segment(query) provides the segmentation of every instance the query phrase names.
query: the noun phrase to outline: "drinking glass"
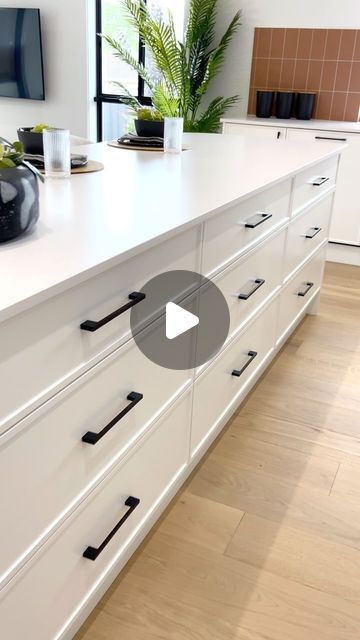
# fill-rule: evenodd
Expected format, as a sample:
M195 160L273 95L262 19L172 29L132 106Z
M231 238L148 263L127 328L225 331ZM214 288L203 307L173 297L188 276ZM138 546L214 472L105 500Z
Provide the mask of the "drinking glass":
M180 153L182 150L183 126L184 124L183 118L169 118L165 118L164 135L164 151L168 153Z
M45 129L43 133L44 156L45 172L46 177L55 178L66 178L70 177L71 171L70 133L69 130L54 128L49 129Z

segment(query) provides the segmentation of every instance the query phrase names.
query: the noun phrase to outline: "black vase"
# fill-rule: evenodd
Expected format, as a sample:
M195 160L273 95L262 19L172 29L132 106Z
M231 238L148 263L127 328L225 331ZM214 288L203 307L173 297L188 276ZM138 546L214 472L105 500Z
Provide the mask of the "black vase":
M293 92L278 92L276 98L276 117L280 119L288 119L291 117L294 103L295 93Z
M315 102L316 94L312 93L298 93L297 97L295 114L297 119L304 120L310 120L312 116Z
M138 136L143 137L157 137L164 138L164 121L145 120L141 120L135 119L135 125L136 131Z
M19 141L23 144L25 153L28 154L40 155L44 155L43 144L43 134L31 131L31 128L25 128L20 128L17 130Z
M5 242L17 237L34 226L39 216L39 190L37 178L31 170L23 165L12 168L0 169L0 242Z
M272 114L273 105L275 92L273 91L257 91L256 100L256 116L259 118L270 118Z

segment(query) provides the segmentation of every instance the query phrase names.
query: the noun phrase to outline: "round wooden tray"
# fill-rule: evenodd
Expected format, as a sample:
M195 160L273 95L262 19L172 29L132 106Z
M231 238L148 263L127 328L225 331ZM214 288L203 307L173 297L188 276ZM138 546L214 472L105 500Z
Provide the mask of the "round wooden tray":
M100 162L92 160L88 160L87 164L83 167L75 168L71 169L71 174L76 174L89 173L101 171L104 169L104 165ZM45 170L43 169L42 168L41 173L45 174Z
M138 151L163 153L164 149L162 148L137 146L118 143L117 139L112 141L108 142L109 146L121 149L132 150ZM182 148L184 150L189 150L189 146L184 144Z

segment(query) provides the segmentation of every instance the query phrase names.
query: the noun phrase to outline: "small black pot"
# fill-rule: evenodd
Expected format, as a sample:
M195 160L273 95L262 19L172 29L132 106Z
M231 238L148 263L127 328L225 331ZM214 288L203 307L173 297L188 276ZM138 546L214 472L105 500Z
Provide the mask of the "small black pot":
M37 178L31 170L23 165L12 168L0 169L0 242L5 242L17 237L34 226L39 217L39 190Z
M310 120L312 116L314 109L316 94L312 93L298 93L296 102L296 106L295 115L297 119L304 120Z
M273 105L275 93L274 91L257 91L256 102L256 116L259 118L270 118L272 114Z
M31 128L19 128L17 132L19 140L24 146L24 152L27 154L44 155L43 142L43 133L36 133L31 131Z
M276 117L280 119L288 119L291 117L294 103L295 93L293 92L277 92L276 101Z
M135 121L135 126L138 136L143 137L157 137L164 138L164 121L139 120L137 118Z

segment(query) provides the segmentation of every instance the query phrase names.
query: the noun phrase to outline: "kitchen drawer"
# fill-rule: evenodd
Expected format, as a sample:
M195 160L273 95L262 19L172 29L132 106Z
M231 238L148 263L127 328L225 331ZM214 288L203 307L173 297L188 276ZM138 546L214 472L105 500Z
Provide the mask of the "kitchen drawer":
M192 379L192 372L166 369L155 364L145 357L132 339L0 438L0 503L7 522L6 528L0 529L0 583L19 561L24 559L68 510L88 492L106 470L117 463L119 459L149 427ZM156 333L164 329L158 321L137 337L156 340ZM98 434L113 421L113 425L102 437L86 436L86 442L81 440L88 432Z
M227 302L230 313L230 320L229 339L250 316L258 310L282 283L282 276L285 239L285 229L274 237L267 240L247 255L234 263L214 279L214 283L219 287Z
M203 275L209 277L217 271L236 259L244 252L264 238L281 224L285 222L289 214L291 181L287 180L215 216L204 224L203 266L202 271Z
M321 286L327 245L325 244L315 256L294 276L281 293L280 298L280 305L278 329L277 334L279 343L282 339L284 334L288 332L293 324L297 321Z
M288 277L296 268L328 238L329 229L332 205L333 201L333 194L330 194L307 210L298 217L293 220L289 226L287 234L284 268L284 278Z
M267 125L259 125L235 123L223 123L223 133L226 134L241 135L249 137L259 136L263 138L284 139L286 138L286 128L280 128Z
M1 324L0 339L0 374L2 397L0 412L0 433L28 413L33 408L52 395L106 355L130 338L129 309L95 332L80 330L80 324L87 320L99 321L129 302L128 295L139 290L155 274L174 269L199 271L198 257L199 253L200 231L196 227L133 258L10 320Z
M293 215L297 213L308 204L335 186L338 162L338 156L328 159L298 174L294 180L294 186L292 210Z
M276 298L237 339L229 344L226 348L198 378L194 387L193 414L191 436L191 451L193 457L205 441L216 428L221 419L231 408L236 409L241 395L250 381L274 348L278 302Z
M56 638L63 627L67 626L79 606L83 606L97 585L121 558L129 545L144 525L157 505L170 489L185 467L188 455L191 408L191 394L188 393L166 414L150 437L119 467L112 472L81 505L76 511L0 593L1 636L7 640L17 640L29 638L29 629L33 640L48 640ZM82 556L88 546L99 548L101 544L126 514L130 515L94 561ZM141 500L137 506L129 497ZM47 500L51 500L52 496L49 490Z

